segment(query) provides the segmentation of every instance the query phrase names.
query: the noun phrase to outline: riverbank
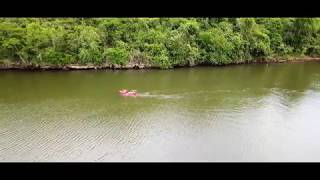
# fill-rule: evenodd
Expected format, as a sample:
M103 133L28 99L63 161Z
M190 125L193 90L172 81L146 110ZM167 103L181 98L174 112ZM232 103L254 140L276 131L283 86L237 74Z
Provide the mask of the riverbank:
M160 67L158 66L148 64L136 63L130 63L126 65L118 65L105 63L100 65L89 64L83 65L78 64L56 65L48 65L30 64L19 62L12 62L8 60L2 60L0 63L0 70L91 70L112 69L116 70L137 69L160 69ZM246 61L237 62L223 65L224 66L240 64L256 64L279 63L298 63L320 61L320 57L311 57L299 57L281 58L261 59ZM192 65L175 66L174 68L182 67L207 66L220 66L222 65L204 64L196 64Z

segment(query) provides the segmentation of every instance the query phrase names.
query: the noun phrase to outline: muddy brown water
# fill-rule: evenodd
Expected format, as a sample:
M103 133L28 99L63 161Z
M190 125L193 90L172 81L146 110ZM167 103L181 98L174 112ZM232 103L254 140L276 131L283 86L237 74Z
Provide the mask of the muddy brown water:
M47 71L39 72L17 71L0 71L0 161L111 161L320 161L320 63L310 62L295 64L265 64L216 67L181 68L173 70L138 70L116 71L109 70L93 71ZM141 93L141 97L120 97L117 92L120 88L136 89Z

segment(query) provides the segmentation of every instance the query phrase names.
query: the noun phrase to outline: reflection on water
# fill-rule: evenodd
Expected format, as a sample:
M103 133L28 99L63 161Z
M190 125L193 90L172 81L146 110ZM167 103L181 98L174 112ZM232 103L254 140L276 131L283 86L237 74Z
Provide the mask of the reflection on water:
M316 63L301 64L245 65L216 68L204 67L163 71L154 70L134 71L84 71L62 72L40 72L6 71L0 72L0 161L320 161L320 131L316 130L319 125L320 89L320 64ZM138 97L120 97L117 92L120 88L136 89L142 94Z

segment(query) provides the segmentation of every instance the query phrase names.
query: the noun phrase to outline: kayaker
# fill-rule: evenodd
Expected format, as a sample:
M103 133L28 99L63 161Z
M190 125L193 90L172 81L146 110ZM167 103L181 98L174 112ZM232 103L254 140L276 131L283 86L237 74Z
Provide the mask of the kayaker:
M137 91L135 90L131 90L129 91L125 89L123 89L119 91L122 96L137 96Z
M121 94L125 94L128 93L128 90L126 89L121 89L123 90L119 90L120 95Z

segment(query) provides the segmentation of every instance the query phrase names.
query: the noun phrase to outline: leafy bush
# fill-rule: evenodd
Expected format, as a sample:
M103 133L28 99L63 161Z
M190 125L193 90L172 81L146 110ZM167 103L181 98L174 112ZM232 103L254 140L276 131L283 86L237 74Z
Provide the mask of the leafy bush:
M125 49L119 48L107 48L105 51L105 57L109 60L110 60L111 63L119 65L125 65L128 61L129 56L129 52Z

